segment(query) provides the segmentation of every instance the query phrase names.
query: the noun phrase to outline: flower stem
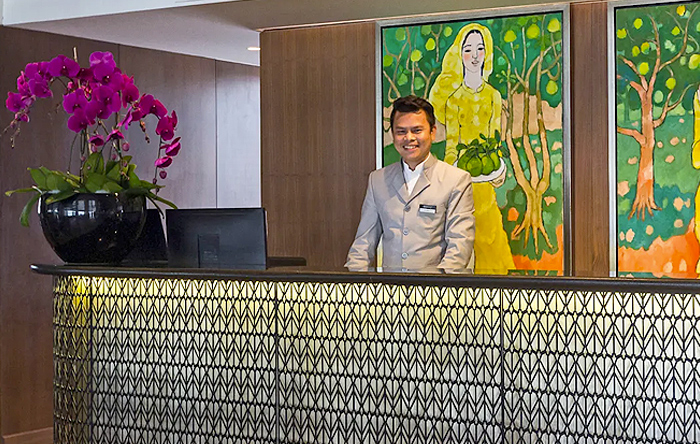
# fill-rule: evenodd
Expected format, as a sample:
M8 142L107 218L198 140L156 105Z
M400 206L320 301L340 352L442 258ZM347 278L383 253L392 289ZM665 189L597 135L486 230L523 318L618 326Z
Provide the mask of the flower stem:
M76 134L73 139L71 145L69 153L69 157L68 162L67 171L70 171L71 164L72 162L72 156L74 148L75 143L79 135L80 134Z

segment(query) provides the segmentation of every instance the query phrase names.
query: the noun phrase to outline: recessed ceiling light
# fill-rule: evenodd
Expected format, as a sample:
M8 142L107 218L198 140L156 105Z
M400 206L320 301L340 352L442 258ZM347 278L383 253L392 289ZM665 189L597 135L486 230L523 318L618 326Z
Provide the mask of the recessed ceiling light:
M250 51L260 51L260 47L250 46L250 47L246 48Z

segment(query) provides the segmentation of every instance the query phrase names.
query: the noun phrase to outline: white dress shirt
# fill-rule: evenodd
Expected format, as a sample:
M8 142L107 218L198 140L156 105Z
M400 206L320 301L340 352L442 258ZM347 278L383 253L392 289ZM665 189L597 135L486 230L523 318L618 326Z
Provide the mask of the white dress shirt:
M408 195L411 195L419 177L420 177L424 170L424 167L426 162L430 156L430 152L425 160L416 166L415 170L411 170L407 164L402 161L403 169L403 174L408 193Z

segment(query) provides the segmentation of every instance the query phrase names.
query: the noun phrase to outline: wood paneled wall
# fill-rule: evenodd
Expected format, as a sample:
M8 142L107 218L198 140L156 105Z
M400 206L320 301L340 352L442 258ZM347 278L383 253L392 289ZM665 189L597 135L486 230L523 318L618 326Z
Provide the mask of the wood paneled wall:
M573 275L578 276L601 277L609 276L609 237L608 152L607 27L607 2L571 4L571 44L572 146L571 150L572 164L572 213Z
M262 202L268 213L270 255L300 255L306 257L309 265L329 268L342 267L357 226L369 172L375 168L375 72L374 62L375 25L370 23L263 32L261 36L261 130Z
M122 70L134 76L141 92L154 94L170 109L176 109L179 119L177 135L182 136L183 148L169 169L162 196L174 200L181 208L216 207L217 119L226 122L236 117L228 114L226 100L242 100L234 94L222 95L224 101L217 99L216 66L225 71L235 69L232 64L199 58L22 30L0 27L0 92L15 90L15 78L27 63L51 58L60 53L72 55L74 45L84 62L92 51L112 51ZM20 226L17 219L26 200L24 196L0 197L1 228L0 233L0 443L3 436L14 443L42 440L52 435L45 429L52 427L52 376L52 312L51 279L33 274L29 268L30 263L60 263L43 237L38 218L33 214L29 230ZM65 126L66 116L62 110L55 111L60 99L37 101L29 123L25 125L14 150L10 149L7 135L0 140L0 191L27 186L31 182L26 167L44 165L50 168L65 169L72 137ZM139 129L135 126L128 138L141 178L152 177L157 150L157 139L146 145ZM0 126L5 127L13 116L3 105L0 109ZM146 119L150 135L155 139L155 119ZM259 110L258 99L242 106ZM219 86L225 88L232 86L229 82Z
M52 426L52 381L53 373L52 350L52 313L51 280L32 273L29 268L30 263L53 263L58 260L44 239L36 214L32 216L29 229L19 226L18 217L26 201L26 195L0 196L0 435L5 436ZM31 180L26 167L43 165L50 168L65 169L72 137L65 125L66 120L64 111L55 112L57 100L41 100L32 111L30 120L18 138L16 148L11 150L7 134L0 139L0 191L28 186ZM71 55L75 46L84 61L91 52L98 50L116 52L118 46L79 39L0 27L0 91L5 99L7 92L16 89L16 77L28 62L47 60L60 53ZM0 110L0 126L4 129L13 117L2 103Z
M341 267L355 231L368 173L375 168L375 90L374 79L375 23L359 24L263 32L261 39L262 137L262 166L263 204L269 211L270 246L275 254L296 254L306 256L310 265ZM606 3L583 3L571 5L572 129L572 164L573 274L580 276L608 276L607 137Z
M163 197L174 202L181 208L216 208L216 94L215 61L201 58L125 46L119 46L120 69L134 77L142 93L152 94L164 103L168 110L176 110L178 121L176 136L181 136L182 149L167 169L168 177L158 182L166 186L159 192ZM149 136L153 139L150 144L146 143L138 125L131 125L127 136L131 144L130 152L142 178L154 178L154 162L158 156L158 140L155 132L156 118L145 118Z

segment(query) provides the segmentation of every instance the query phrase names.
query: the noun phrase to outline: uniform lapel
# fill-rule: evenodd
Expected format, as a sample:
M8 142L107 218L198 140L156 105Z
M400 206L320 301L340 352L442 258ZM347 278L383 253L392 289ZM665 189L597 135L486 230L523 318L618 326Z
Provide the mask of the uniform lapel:
M404 204L408 202L409 196L405 184L403 173L403 162L399 161L391 166L397 166L389 172L388 177L389 182L396 191L399 197Z
M432 167L437 163L437 159L431 154L426 161L424 167L422 174L419 177L416 183L412 193L406 202L408 203L419 195L423 191L430 186L430 178L432 171Z

